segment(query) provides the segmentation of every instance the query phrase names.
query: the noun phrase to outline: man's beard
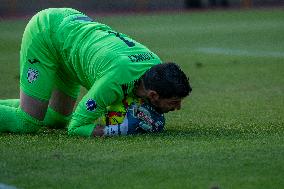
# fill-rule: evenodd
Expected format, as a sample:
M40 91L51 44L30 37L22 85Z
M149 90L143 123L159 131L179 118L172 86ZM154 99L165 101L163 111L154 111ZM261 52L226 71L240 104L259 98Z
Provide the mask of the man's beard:
M145 99L146 103L149 103L155 110L156 111L161 114L164 113L160 107L157 105L159 105L158 101L156 101L152 100L152 101L148 98Z

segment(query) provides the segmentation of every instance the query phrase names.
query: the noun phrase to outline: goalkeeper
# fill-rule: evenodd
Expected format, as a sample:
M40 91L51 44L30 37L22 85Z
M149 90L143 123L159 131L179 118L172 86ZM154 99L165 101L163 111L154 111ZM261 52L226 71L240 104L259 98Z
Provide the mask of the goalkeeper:
M159 57L143 45L123 34L115 31L107 25L94 21L84 14L76 10L68 8L54 8L41 11L32 18L26 27L23 35L20 54L20 100L10 99L0 101L0 132L25 133L32 133L38 131L42 126L65 127L68 123L68 135L79 136L107 136L132 134L139 127L143 128L150 132L155 131L154 125L163 125L163 113L181 109L181 100L192 92L187 76L175 63L162 63ZM130 107L122 124L102 126L93 123L106 112L106 108L117 101L121 101L128 96L134 96L145 100L145 104L140 107L134 105ZM81 100L73 113L74 106L80 90L80 85L89 90ZM142 115L145 109L156 115L149 119Z

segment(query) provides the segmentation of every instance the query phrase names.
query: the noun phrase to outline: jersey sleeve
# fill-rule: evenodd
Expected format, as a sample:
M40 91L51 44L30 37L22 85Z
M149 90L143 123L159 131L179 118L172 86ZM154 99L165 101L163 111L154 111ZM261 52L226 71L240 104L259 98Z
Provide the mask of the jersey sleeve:
M90 137L93 131L96 126L94 122L99 118L106 113L107 106L111 105L113 103L118 100L122 100L123 96L123 92L121 86L108 77L104 77L96 81L88 92L82 99L79 103L73 115L70 123L68 127L68 135L75 135L79 136Z

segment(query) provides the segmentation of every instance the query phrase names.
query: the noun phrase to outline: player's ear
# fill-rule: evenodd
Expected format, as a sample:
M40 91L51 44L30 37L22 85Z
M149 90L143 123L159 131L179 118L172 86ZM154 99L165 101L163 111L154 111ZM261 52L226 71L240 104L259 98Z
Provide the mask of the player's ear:
M156 100L155 101L159 99L159 95L156 91L152 90L149 90L147 93L148 98L152 100Z

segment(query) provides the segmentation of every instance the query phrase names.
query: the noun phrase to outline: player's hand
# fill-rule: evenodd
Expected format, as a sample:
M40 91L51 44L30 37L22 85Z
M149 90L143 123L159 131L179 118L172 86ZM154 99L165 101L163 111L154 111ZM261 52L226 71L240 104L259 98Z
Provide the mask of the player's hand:
M125 119L121 125L121 129L122 127L126 128L127 126L127 134L134 134L146 132L159 132L163 130L165 122L165 119L163 114L159 114L152 106L146 103L144 103L140 105L134 103L129 106Z
M160 132L164 129L165 121L164 115L157 112L153 106L147 103L143 103L140 107L139 105L136 115L136 117L140 120L139 125L139 127L143 129L144 131L149 132Z
M128 108L123 123L120 124L120 128L122 135L129 134L137 134L139 129L139 124L140 120L136 117L137 110L139 105L132 103Z

